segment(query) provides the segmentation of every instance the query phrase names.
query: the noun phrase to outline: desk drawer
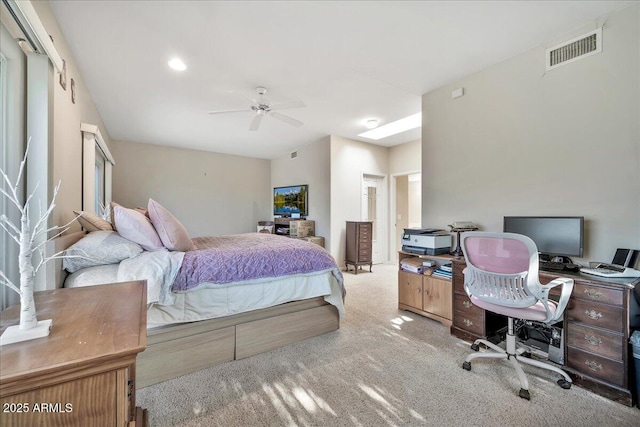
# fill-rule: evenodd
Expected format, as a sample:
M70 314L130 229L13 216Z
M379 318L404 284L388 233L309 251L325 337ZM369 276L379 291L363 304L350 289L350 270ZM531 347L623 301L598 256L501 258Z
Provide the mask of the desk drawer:
M622 361L623 357L622 351L623 347L623 336L587 326L570 322L567 324L566 335L567 345L591 352L612 359Z
M461 329L465 330L477 335L484 335L484 310L472 304L466 295L454 294L454 325Z
M610 330L615 332L624 333L624 312L623 308L590 302L572 298L569 302L566 312L566 317L569 322L580 322L588 325Z
M594 377L621 387L625 387L625 377L624 379L625 369L623 361L615 361L602 357L571 347L567 347L567 366L589 376Z
M585 300L613 305L622 306L623 304L623 294L622 290L606 288L584 284L576 283L572 292L572 297Z

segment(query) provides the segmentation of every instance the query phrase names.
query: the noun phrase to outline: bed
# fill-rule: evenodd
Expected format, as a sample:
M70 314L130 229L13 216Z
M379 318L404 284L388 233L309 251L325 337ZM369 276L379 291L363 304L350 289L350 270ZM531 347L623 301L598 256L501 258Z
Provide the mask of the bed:
M147 279L148 298L147 325L147 349L137 357L136 372L137 387L144 387L225 362L244 358L338 329L344 312L343 304L344 290L341 273L332 257L322 247L306 241L263 233L246 234L193 239L194 250L185 252L173 251L144 251L116 263L69 269L74 272L67 275L60 260L48 271L49 281L57 287L90 286L121 281ZM48 250L56 252L77 246L102 235L117 236L116 232L94 232L90 233L78 232L55 239ZM253 261L248 264L235 258L243 253L253 253ZM294 252L309 252L307 257L298 257ZM78 261L65 259L66 264Z

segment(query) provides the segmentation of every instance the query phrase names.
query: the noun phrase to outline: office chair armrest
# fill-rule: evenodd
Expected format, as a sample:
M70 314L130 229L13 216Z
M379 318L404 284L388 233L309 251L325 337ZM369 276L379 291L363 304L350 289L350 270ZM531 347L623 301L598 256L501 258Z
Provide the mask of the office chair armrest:
M547 321L547 323L553 323L562 320L563 314L566 307L569 301L573 288L574 284L574 280L569 278L557 278L545 285L540 286L547 291L545 293L548 297L548 292L553 288L557 286L562 285L560 297L558 302L557 307L552 318Z

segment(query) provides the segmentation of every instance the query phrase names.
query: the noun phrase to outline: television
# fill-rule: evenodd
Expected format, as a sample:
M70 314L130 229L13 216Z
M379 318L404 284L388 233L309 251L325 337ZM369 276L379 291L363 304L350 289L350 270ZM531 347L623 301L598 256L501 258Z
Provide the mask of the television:
M274 215L286 217L297 216L304 217L308 216L308 185L298 185L283 187L274 187Z
M523 216L504 216L503 231L525 235L531 238L535 243L540 253L544 255L553 256L568 256L583 257L584 227L584 217L545 217Z

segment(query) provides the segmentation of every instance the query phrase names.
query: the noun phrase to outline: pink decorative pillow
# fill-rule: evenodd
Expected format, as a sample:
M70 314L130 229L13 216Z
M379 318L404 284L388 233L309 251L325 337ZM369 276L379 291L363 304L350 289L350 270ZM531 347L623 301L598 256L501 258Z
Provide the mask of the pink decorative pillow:
M152 223L156 230L162 242L167 249L174 251L187 251L195 249L187 231L180 221L173 216L169 211L153 199L149 199L148 206L149 215Z
M138 244L144 249L148 251L153 251L163 249L163 245L154 227L145 215L135 210L116 205L113 209L114 213L113 221L117 228L117 232L123 237Z

